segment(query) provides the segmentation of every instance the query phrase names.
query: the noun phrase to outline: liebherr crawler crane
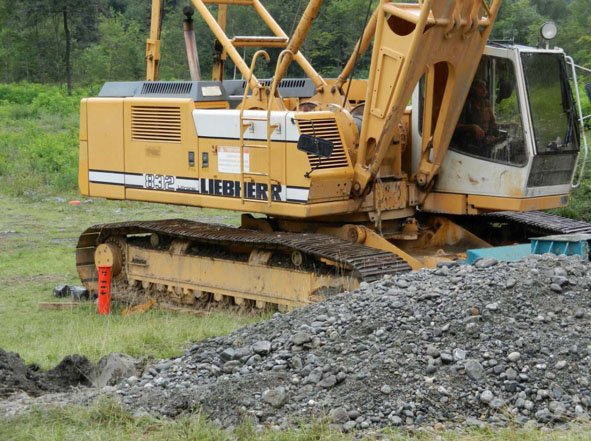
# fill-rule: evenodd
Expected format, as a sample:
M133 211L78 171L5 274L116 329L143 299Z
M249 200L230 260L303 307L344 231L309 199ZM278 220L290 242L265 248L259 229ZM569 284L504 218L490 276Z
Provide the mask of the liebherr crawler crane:
M292 36L286 34L258 0L191 0L215 36L217 49L211 81L197 80L195 48L188 44L193 81L158 82L160 1L152 1L152 27L147 46L147 81L106 83L98 96L81 102L79 186L83 195L213 208L257 214L243 214L241 229L184 220L107 224L91 227L81 235L77 249L77 265L82 281L91 291L97 289L96 253L107 254L112 262L116 295L139 294L190 305L209 299L263 307L269 303L289 308L304 305L331 293L354 289L359 283L461 257L467 248L523 240L530 234L590 230L589 225L529 211L566 206L576 173L580 138L575 103L569 87L566 58L562 51L500 45L485 46L500 6L500 0L424 0L411 4L379 0L344 71L335 79L323 79L299 50L323 1L311 0ZM250 37L225 35L227 7L253 7L274 35ZM486 101L496 118L485 140L473 138L477 131L468 110L473 82L487 89ZM256 52L249 67L237 48L254 46L281 48L272 79L262 80L253 74L256 62L270 57L263 49ZM352 67L373 42L368 79L351 80ZM224 62L229 56L245 80L223 80ZM308 78L284 79L290 63L297 63ZM217 5L217 19L210 10L211 4Z

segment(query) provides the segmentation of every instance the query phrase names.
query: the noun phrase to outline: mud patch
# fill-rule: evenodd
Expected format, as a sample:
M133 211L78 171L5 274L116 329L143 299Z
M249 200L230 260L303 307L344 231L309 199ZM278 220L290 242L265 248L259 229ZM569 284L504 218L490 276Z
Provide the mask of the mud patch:
M32 396L37 396L44 393L64 391L75 386L90 386L95 374L95 367L84 356L74 355L66 357L54 368L46 372L39 372L37 365L26 365L18 354L0 349L0 398L5 398L20 391Z
M96 368L86 357L77 354L65 357L55 368L40 375L48 383L60 390L66 389L70 387L79 386L85 386L90 387L95 376Z
M41 384L39 384L36 373L30 367L26 366L18 354L0 349L0 397L4 398L14 393L22 391L26 392L31 395L38 395L44 391Z

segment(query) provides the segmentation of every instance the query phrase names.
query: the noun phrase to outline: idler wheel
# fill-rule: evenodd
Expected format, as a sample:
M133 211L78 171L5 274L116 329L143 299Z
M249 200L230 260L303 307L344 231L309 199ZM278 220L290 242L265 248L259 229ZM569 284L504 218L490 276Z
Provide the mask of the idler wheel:
M94 256L95 264L97 268L101 266L111 266L111 273L113 277L117 275L121 272L122 268L122 261L123 261L120 248L116 245L111 243L104 243L97 246Z

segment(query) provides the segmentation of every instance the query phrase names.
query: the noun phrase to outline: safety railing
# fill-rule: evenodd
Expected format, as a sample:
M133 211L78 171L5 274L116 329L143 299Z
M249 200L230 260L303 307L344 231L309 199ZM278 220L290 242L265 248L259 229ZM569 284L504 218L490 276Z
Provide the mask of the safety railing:
M577 105L582 138L584 150L584 155L583 159L580 163L580 165L577 179L573 179L572 188L578 188L582 181L588 156L588 147L585 129L585 117L583 114L577 78L576 68L580 68L591 72L590 70L581 66L577 66L571 56L566 56L565 58L567 62L571 67L571 71L574 84Z

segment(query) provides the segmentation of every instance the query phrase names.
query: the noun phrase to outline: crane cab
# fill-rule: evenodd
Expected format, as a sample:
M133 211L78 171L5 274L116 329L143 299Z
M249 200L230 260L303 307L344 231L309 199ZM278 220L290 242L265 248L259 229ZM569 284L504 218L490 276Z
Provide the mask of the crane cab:
M510 210L525 211L563 206L568 203L568 195L575 175L580 145L578 121L570 88L564 52L560 49L544 50L527 47L498 45L486 47L432 192L425 201L423 210L430 211L466 213L495 210ZM412 128L413 132L413 170L420 159L422 128L422 108L424 84L420 84L413 96Z

